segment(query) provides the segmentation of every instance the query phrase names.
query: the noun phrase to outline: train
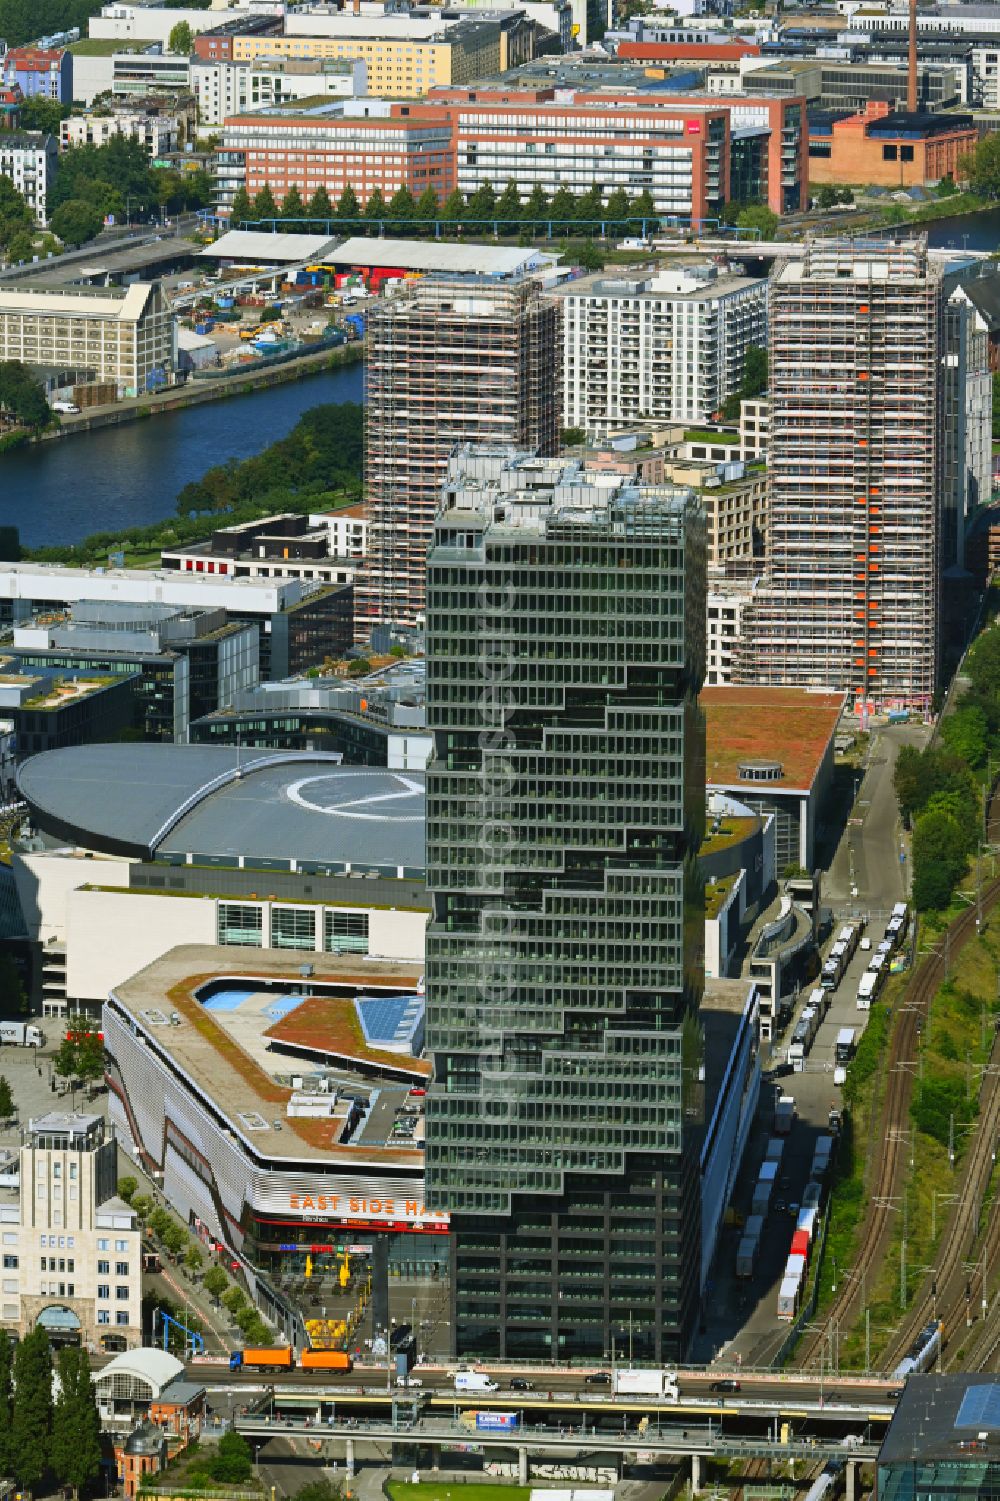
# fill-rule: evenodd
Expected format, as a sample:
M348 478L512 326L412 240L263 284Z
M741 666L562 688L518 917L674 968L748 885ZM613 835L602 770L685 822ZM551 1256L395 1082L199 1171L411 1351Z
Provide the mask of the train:
M806 1494L805 1501L824 1501L835 1493L839 1486L841 1475L843 1471L843 1461L831 1460L826 1465Z
M306 1371L310 1370L350 1372L352 1368L351 1358L346 1352L337 1350L303 1349L297 1363L294 1351L288 1346L269 1348L247 1348L231 1352L229 1363L230 1370L252 1369L275 1370L290 1370L297 1367Z
M894 1369L892 1373L892 1380L904 1379L911 1374L927 1370L932 1366L942 1346L944 1325L939 1321L932 1321L923 1328L910 1347L906 1355Z

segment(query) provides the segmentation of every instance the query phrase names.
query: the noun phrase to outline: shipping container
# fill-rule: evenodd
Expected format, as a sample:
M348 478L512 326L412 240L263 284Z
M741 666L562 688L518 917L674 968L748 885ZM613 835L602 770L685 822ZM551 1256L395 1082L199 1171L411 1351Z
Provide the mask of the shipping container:
M783 1095L778 1100L775 1111L775 1121L774 1130L776 1135L789 1135L796 1116L795 1101L793 1096Z
M762 1236L765 1221L763 1216L758 1214L751 1214L746 1218L743 1235L748 1238L758 1239Z
M352 1370L352 1364L351 1357L346 1352L337 1350L307 1349L302 1352L300 1359L300 1365L303 1370L334 1370L348 1372Z
M762 1183L766 1182L772 1184L776 1181L778 1170L778 1163L772 1160L768 1160L763 1162L759 1170L758 1181Z
M793 1278L800 1281L804 1278L806 1267L806 1256L799 1254L790 1254L785 1263L784 1276L785 1280Z
M792 1236L791 1249L791 1254L796 1255L801 1255L808 1258L810 1247L810 1236L808 1232L804 1230L796 1229Z
M797 1231L807 1234L810 1240L814 1237L818 1211L815 1206L801 1208L798 1214L796 1224Z
M749 1278L754 1275L759 1245L758 1239L744 1236L739 1243L736 1258L736 1275L740 1278Z
M773 1161L780 1164L783 1154L785 1144L784 1139L780 1137L772 1136L768 1141L765 1157L765 1161Z
M784 1278L780 1286L777 1305L777 1315L780 1319L791 1322L795 1317L798 1309L800 1294L800 1283L794 1278Z

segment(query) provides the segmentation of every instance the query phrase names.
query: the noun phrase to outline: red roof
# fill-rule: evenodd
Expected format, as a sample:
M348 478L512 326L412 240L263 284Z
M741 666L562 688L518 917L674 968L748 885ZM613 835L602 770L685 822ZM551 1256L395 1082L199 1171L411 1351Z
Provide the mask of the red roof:
M64 49L47 50L32 48L13 48L6 53L5 66L21 72L48 71L53 63L60 63L65 55Z
M812 787L834 735L846 699L842 693L795 688L722 685L708 685L701 689L700 702L706 721L706 779L710 786L761 788L773 791L804 790ZM767 782L747 781L741 776L740 765L757 761L780 762L783 775Z
M715 43L675 43L623 42L618 45L617 55L622 58L653 61L686 60L721 61L760 56L762 51L759 46L749 42Z

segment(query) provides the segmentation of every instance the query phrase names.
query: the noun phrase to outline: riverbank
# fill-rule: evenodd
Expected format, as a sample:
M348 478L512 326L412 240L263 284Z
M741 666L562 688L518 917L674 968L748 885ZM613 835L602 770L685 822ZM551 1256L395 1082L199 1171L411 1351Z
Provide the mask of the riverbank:
M185 385L133 399L88 409L78 415L66 415L58 429L44 432L29 440L32 446L57 441L78 434L154 417L288 383L303 376L358 364L363 358L363 345L358 341L331 349L327 349L270 367L249 368L238 377L188 381Z

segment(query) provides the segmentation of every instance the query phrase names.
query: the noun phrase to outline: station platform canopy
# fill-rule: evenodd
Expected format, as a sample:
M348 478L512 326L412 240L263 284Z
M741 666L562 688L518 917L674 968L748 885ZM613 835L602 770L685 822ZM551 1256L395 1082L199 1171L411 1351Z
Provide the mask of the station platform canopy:
M229 230L213 243L203 248L200 253L201 257L264 265L296 264L324 258L325 254L331 251L336 242L328 236L240 230Z

